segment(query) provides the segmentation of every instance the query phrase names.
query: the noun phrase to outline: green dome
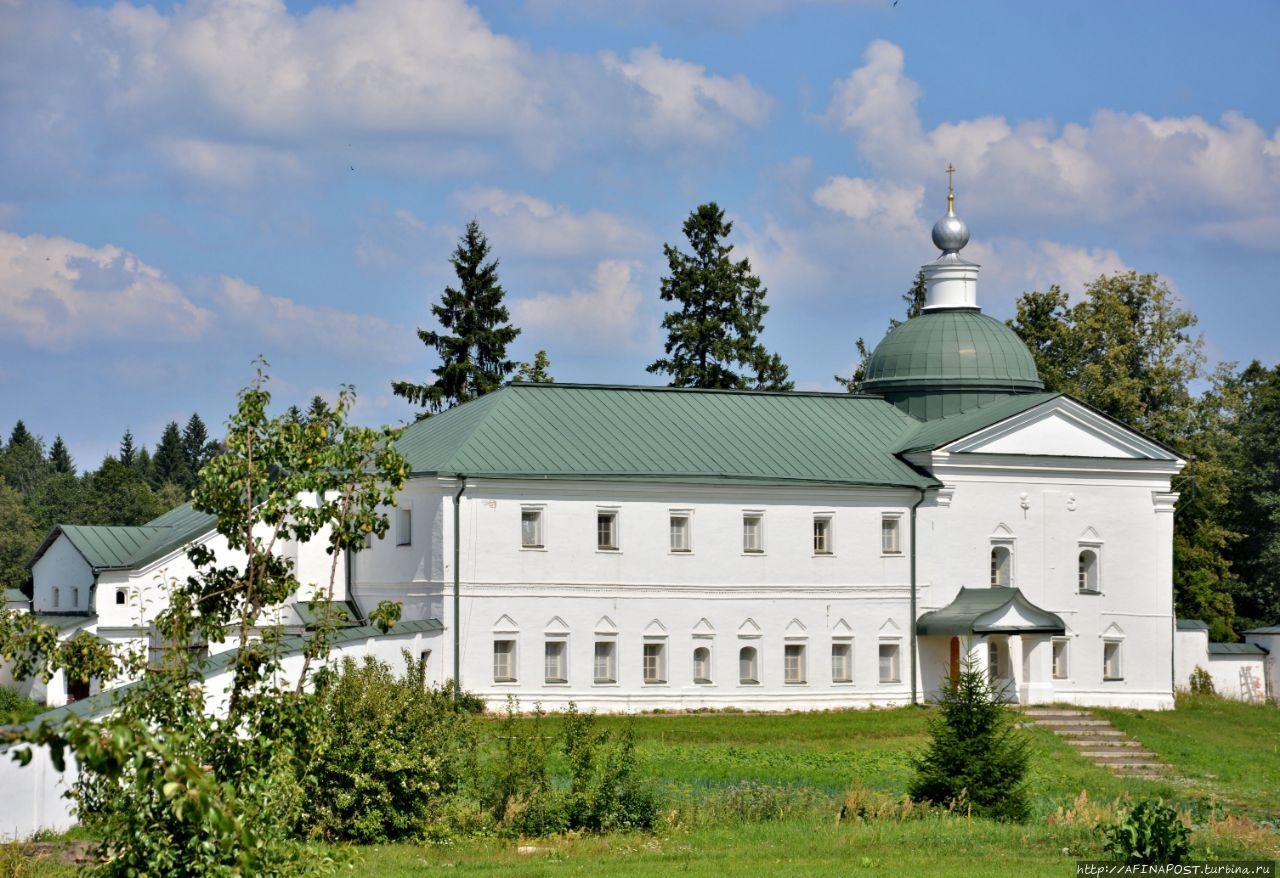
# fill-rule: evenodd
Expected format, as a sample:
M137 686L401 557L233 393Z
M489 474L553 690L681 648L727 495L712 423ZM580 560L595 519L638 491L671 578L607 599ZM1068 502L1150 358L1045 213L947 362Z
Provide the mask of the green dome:
M894 328L877 346L867 364L862 391L882 395L907 412L926 420L964 411L1012 394L1037 392L1044 389L1032 357L1022 340L1005 324L974 309L951 309L926 312Z

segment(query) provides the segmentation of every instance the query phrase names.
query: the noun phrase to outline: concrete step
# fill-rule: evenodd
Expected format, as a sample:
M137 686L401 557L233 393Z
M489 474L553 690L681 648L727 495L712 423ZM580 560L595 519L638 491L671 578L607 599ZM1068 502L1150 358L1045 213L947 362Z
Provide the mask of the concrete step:
M1040 718L1090 717L1092 715L1087 711L1079 710L1044 708L1026 708L1021 711L1025 716Z
M1058 730L1052 730L1059 735L1071 739L1128 739L1123 733L1115 729L1095 727L1081 729L1077 728Z
M1107 737L1095 735L1081 738L1068 739L1066 743L1078 749L1102 749L1120 751L1127 749L1141 749L1143 745L1139 742L1131 739L1115 737Z
M1096 763L1105 762L1115 764L1123 764L1138 761L1155 761L1155 754L1148 751L1138 750L1120 750L1115 751L1081 750L1080 755L1091 759Z
M1110 727L1108 720L1085 717L1063 717L1061 718L1036 718L1037 724L1054 729L1069 727Z

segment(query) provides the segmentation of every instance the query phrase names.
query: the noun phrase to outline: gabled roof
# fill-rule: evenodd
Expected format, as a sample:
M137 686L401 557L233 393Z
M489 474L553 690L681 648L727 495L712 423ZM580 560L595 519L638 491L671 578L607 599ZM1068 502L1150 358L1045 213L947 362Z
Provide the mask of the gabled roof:
M396 443L414 474L529 479L638 480L676 483L803 484L927 487L938 483L895 456L896 449L920 423L880 398L847 394L758 392L561 384L515 384L411 425Z
M56 525L26 565L31 568L60 535L64 535L95 573L103 570L140 568L167 555L212 530L216 522L215 516L195 511L188 502L141 526Z
M1176 623L1176 627L1178 631L1208 631L1209 627L1205 621L1194 619L1178 619Z
M1011 395L993 403L961 413L922 423L895 450L900 453L907 453L933 450L1059 397L1060 393L1041 392Z
M1003 587L962 588L956 598L946 607L922 615L915 626L918 635L949 635L1003 633L1065 633L1065 624L1060 617L1033 604L1017 588Z
M1267 635L1280 635L1280 625L1272 625L1274 626L1269 626L1251 629L1245 631L1244 634Z

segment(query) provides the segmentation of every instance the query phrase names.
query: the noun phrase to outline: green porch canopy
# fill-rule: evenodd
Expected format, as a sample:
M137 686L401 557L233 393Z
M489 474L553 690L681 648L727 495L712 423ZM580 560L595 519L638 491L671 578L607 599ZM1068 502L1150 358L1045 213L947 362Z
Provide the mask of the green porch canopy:
M945 607L925 614L916 622L917 635L1008 634L1034 633L1043 634L1065 634L1065 624L1060 617L1033 604L1016 588L995 586L987 588L962 588L954 600Z

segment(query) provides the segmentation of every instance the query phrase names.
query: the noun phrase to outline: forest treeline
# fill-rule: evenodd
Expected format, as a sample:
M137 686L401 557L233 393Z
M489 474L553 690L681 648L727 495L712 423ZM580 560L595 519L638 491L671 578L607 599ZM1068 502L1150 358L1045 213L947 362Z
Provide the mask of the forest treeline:
M1023 293L1008 324L1028 346L1047 390L1065 393L1174 450L1189 463L1175 479L1174 596L1178 617L1206 620L1214 640L1232 640L1252 626L1280 624L1280 366L1208 362L1195 317L1158 275L1128 271L1100 277L1071 297L1059 287ZM25 561L54 523L140 525L187 499L200 468L218 450L197 414L183 427L170 422L150 453L126 430L117 454L107 456L96 470L79 474L60 436L48 446L19 420L0 452L0 584L21 588L28 577ZM662 279L661 298L673 307L664 317L665 353L647 371L668 375L672 386L787 390L793 386L787 365L761 343L766 291L747 260L732 259L731 224L712 202L695 208L682 228L690 251L664 246L670 274ZM440 328L417 332L440 362L424 382L392 381L393 392L422 408L422 418L492 391L511 380L551 381L549 357L541 349L531 364L511 361L506 348L521 332L512 324L488 241L475 222L469 223L450 259L458 280L431 310ZM907 320L919 314L926 295L922 272L903 296ZM835 378L852 393L859 390L869 348L860 337L850 346L863 360L851 376ZM326 408L318 396L307 413L292 408L288 416L302 420Z

